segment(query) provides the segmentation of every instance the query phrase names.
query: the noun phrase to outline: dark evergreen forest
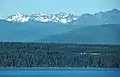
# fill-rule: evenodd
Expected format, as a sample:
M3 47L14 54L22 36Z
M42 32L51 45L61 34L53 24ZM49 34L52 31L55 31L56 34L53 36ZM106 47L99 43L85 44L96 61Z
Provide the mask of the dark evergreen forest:
M120 67L120 45L101 45L81 44L69 44L51 43L31 43L13 42L0 42L0 67L80 67L85 68L90 67L107 68L116 68Z

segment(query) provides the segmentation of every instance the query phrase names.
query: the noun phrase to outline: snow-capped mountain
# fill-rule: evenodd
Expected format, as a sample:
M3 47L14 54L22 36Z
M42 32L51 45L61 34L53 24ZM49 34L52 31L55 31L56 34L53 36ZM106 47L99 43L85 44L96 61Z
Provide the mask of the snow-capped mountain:
M9 16L6 20L9 21L22 22L26 22L30 20L33 20L43 22L57 22L64 23L68 23L74 20L77 20L78 18L79 17L72 14L65 13L61 12L62 13L54 14L42 13L36 14L26 15L18 13L14 15Z
M31 18L29 16L18 13L16 15L12 15L7 18L7 19L5 20L10 21L22 22L26 22Z

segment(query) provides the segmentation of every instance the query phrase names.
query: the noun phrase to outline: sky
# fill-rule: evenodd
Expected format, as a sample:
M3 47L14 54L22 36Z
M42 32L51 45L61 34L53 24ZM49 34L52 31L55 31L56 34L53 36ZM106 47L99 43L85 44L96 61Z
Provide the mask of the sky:
M72 13L78 15L80 15L84 13L92 13L90 14L95 13L101 11L105 11L110 10L115 8L120 10L120 0L0 0L0 17L3 18L8 16L12 14L19 13L17 12L26 14L37 13L43 12L50 13L56 13L63 12Z

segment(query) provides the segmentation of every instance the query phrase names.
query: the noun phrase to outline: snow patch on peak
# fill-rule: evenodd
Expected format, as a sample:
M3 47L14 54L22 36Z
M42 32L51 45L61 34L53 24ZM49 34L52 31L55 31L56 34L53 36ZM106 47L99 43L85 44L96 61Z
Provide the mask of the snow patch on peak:
M77 18L73 18L73 20L77 20L79 18L75 17Z
M67 19L61 19L61 22L66 23L67 23Z

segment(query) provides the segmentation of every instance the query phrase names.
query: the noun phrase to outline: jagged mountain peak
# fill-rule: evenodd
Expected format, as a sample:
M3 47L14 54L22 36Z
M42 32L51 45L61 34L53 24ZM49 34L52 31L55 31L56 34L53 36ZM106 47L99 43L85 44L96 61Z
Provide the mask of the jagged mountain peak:
M110 10L109 12L120 13L120 11L119 10L115 8L115 9Z
M19 13L19 12L15 14L8 17L6 20L9 21L22 22L27 22L28 21L30 17L21 13Z

